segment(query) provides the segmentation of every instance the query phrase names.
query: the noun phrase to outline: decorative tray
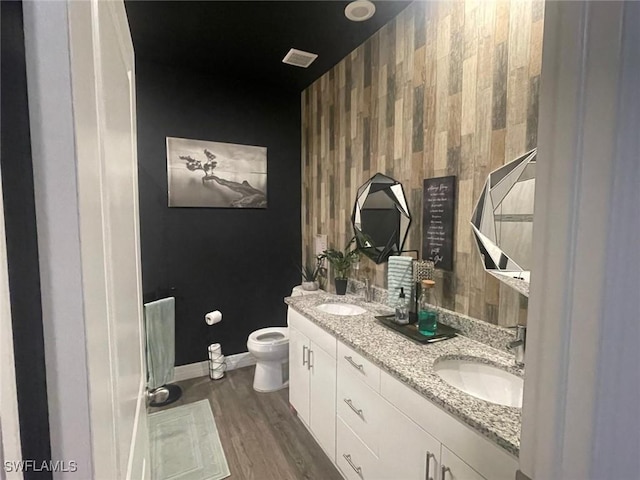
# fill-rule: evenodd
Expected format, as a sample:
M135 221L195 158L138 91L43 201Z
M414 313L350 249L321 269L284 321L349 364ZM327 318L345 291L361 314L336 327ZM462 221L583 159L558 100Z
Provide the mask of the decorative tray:
M400 325L394 322L394 314L374 317L384 326L395 331L412 340L422 344L430 343L456 337L458 330L444 324L438 323L436 334L428 336L421 334L418 330L416 313L410 312L410 323L405 325Z

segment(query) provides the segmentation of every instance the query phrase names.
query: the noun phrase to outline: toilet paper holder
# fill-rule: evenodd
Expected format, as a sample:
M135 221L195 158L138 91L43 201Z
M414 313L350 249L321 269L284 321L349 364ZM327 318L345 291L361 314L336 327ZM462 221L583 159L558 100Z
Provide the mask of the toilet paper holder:
M212 325L216 323L219 323L222 319L222 314L219 310L215 310L211 312L210 312L205 315L205 321L208 325Z

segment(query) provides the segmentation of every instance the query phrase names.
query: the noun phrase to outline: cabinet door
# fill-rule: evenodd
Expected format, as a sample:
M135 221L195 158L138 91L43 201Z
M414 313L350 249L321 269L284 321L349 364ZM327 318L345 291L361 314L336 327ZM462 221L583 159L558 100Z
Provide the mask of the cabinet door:
M309 400L310 396L309 371L307 363L309 355L309 342L307 338L297 330L290 327L289 330L289 400L291 404L296 410L300 418L309 426Z
M383 418L385 419L383 431L380 432L380 460L383 477L388 480L434 480L439 478L440 472L440 454L441 446L440 442L426 432L393 406L384 400L381 400Z
M452 452L443 445L441 453L441 466L442 478L439 480L487 480L478 473Z
M336 418L336 360L312 342L310 342L310 413L310 426L313 433L322 447L330 458L335 462Z

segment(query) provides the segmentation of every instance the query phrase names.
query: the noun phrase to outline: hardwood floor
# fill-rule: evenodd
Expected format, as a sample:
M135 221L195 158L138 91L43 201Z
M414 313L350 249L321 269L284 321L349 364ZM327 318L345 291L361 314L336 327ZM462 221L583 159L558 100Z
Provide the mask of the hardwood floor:
M304 479L325 480L342 479L341 475L297 417L289 410L288 389L272 393L257 393L252 388L254 366L227 372L223 379L214 381L204 377L178 382L183 390L183 395L178 401L166 407L149 409L149 413L208 398L211 407L231 473L230 480L300 480Z

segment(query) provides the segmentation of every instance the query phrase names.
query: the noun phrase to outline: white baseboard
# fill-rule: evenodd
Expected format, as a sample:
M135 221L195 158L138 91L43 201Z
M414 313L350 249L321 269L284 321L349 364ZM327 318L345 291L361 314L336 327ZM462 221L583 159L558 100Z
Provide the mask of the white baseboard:
M194 363L175 367L174 371L174 375L173 382L175 382L203 376L208 375L208 361L201 361L203 362Z
M204 361L175 367L173 383L175 382L209 375L209 361ZM227 364L227 371L229 371L248 366L255 365L257 360L248 352L238 354L227 356L225 360Z
M243 353L232 355L226 358L227 367L227 371L229 371L249 366L255 365L256 361L255 357L249 352L243 352Z

